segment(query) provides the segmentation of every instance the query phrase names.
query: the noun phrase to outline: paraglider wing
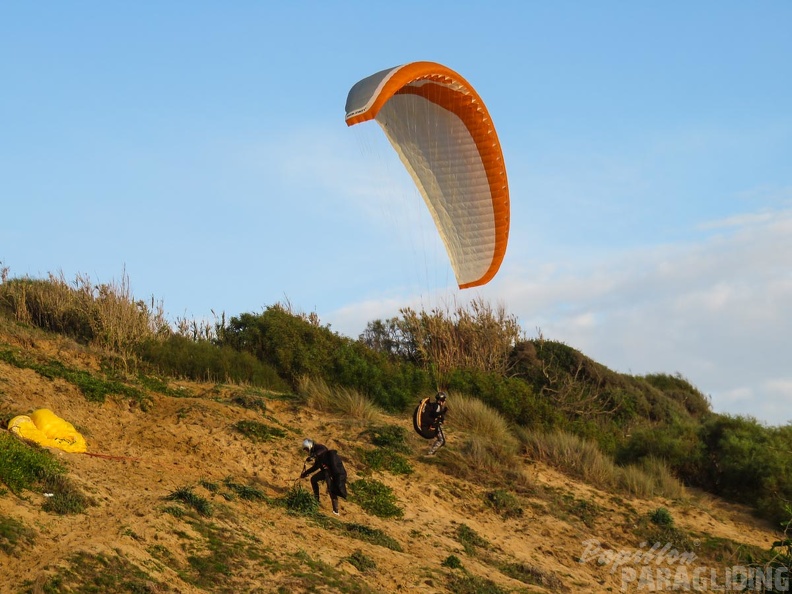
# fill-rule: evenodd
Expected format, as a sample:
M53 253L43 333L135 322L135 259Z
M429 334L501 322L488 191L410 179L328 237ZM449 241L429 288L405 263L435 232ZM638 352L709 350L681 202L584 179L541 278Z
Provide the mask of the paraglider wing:
M416 407L413 414L413 423L415 431L422 437L429 439L435 438L438 434L438 430L437 426L432 426L432 420L426 409L429 402L429 398L424 398Z
M346 105L346 122L350 126L373 119L379 123L424 198L446 248L460 289L486 284L495 276L503 260L508 240L510 214L508 185L501 147L493 123L481 98L467 81L451 69L433 62L416 62L378 72L356 83L349 92Z

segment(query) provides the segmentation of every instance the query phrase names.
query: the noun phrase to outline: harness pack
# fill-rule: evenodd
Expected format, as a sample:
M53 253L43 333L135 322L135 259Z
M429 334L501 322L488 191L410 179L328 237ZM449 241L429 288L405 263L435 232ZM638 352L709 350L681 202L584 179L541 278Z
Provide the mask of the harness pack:
M429 412L431 405L430 398L425 398L419 402L414 411L413 416L413 423L415 431L422 437L426 439L434 439L438 434L439 428L435 423Z

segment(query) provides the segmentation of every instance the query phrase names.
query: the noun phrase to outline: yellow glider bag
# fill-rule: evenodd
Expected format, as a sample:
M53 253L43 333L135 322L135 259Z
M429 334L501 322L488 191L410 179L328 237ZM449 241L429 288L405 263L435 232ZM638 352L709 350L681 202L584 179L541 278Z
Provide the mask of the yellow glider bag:
M47 409L38 409L29 416L21 415L11 419L8 425L8 429L24 438L43 446L58 448L68 452L77 453L85 452L87 448L85 440L72 424L59 417Z

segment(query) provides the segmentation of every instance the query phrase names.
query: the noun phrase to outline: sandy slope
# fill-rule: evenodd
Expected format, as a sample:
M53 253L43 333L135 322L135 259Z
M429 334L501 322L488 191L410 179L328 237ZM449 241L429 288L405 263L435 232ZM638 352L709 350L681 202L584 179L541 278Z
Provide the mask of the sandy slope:
M455 571L440 565L451 554L460 558L467 572L493 580L506 591L620 592L620 572L590 559L578 562L592 538L607 550L637 549L640 543L633 531L637 516L660 506L668 507L679 527L768 549L778 535L739 508L692 494L686 502L635 500L599 491L532 460L522 460L528 485L519 495L525 511L522 517L504 520L485 504L486 485L447 476L420 455L427 443L411 435L416 454L409 457L416 472L406 478L376 472L374 477L392 487L405 512L402 519L382 519L369 515L351 501L342 502L342 521L380 529L400 543L402 552L364 543L263 502L228 501L197 486L195 491L210 499L218 510L210 522L231 541L241 540L261 553L261 560L246 557L222 583L198 587L185 578L191 546L203 541L192 525L165 512L166 496L182 486L196 486L200 480L218 483L231 476L236 483L254 485L271 498L281 498L302 470L301 440L306 435L339 450L345 457L351 483L362 475L353 450L368 443L360 435L365 425L270 399L266 416L227 402L229 388L176 381L189 396L177 398L154 394L152 408L144 413L120 398L100 404L88 403L73 385L0 363L0 402L3 412L23 413L47 406L83 431L91 452L120 458L113 459L52 451L67 464L70 476L95 502L84 514L63 517L41 512L42 495L30 494L22 500L10 494L0 497L0 515L21 520L35 531L35 544L23 546L11 558L0 551L0 592L37 591L77 551L123 557L149 574L150 591L191 592L251 592L304 591L307 582L295 576L294 568L316 573L300 551L344 575L349 591L324 580L317 591L427 592L448 592L448 577ZM68 365L98 370L98 362L91 354L63 340L38 339L34 342L0 335L0 342L63 361ZM289 436L263 444L253 443L230 426L245 418L287 427ZM495 568L495 562L525 564L547 579L531 585L506 576ZM467 555L455 534L464 523L491 543L483 554ZM594 503L599 512L589 526L558 503L564 499ZM358 549L376 563L376 570L361 573L346 559ZM449 452L460 440L449 421ZM409 425L408 419L383 416L382 423ZM329 500L323 495L322 512L329 515Z

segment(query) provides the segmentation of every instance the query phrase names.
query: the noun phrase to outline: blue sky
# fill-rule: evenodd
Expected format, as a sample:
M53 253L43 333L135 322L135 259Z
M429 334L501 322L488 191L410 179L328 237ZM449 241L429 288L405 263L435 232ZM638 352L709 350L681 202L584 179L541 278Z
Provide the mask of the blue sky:
M744 2L346 2L22 2L0 4L0 260L14 276L88 275L97 282L117 281L126 272L136 298L161 300L169 317L212 319L212 311L235 315L284 301L355 338L371 320L397 315L399 308L461 303L479 296L515 315L529 338L541 334L575 347L613 370L629 373L680 373L711 398L715 411L744 414L775 424L792 421L792 166L792 2ZM356 81L381 69L417 60L437 61L457 71L477 88L496 124L507 164L512 200L512 225L507 255L496 279L483 288L460 292L421 200L375 123L346 128L343 110L348 90Z

